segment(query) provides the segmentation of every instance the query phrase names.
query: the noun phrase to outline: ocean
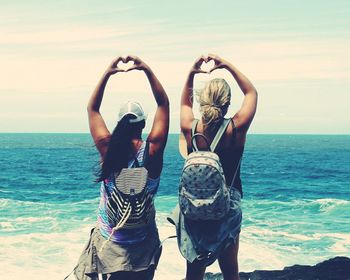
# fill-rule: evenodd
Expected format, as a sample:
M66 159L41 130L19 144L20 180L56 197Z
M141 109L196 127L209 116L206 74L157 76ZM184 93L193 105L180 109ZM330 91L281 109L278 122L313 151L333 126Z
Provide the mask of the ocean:
M248 135L242 166L241 176L243 184L244 197L242 201L243 221L240 243L239 262L241 271L251 271L257 269L278 269L295 264L312 264L336 256L350 256L350 135ZM0 279L47 279L54 280L63 279L73 268L89 236L89 232L96 222L96 211L99 199L99 185L93 182L99 159L89 134L0 134L0 256L1 262ZM169 138L166 150L160 188L156 198L157 222L161 238L175 234L174 228L167 222L166 217L176 205L179 176L184 161L178 153L178 135L172 134ZM164 242L163 252L155 278L159 280L183 279L185 270L185 262L178 251L175 238ZM220 270L216 263L206 270L214 273Z

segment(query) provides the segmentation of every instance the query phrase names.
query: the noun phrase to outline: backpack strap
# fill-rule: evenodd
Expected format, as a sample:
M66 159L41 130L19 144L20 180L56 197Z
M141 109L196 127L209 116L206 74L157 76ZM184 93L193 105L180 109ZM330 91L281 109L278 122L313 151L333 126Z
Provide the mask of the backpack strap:
M208 151L211 151L209 143L207 139L203 134L199 133L196 133L192 136L191 141L192 147L196 144L195 140L196 142L195 138L199 136L203 138L205 140L207 147ZM196 147L196 151L198 151L197 145Z
M221 139L222 136L226 130L230 122L230 119L223 119L223 121L218 130L210 146L210 150L214 152L218 144Z
M140 167L140 164L136 156L134 157L134 161L131 167L133 168L137 168Z
M238 172L238 168L239 170L241 162L242 158L242 155L240 158L234 174L230 187L230 189L233 188L234 182L237 174Z
M223 119L223 121L212 142L210 146L208 144L208 150L214 152L222 136L226 130L230 122L230 119ZM192 144L193 150L198 151L198 148L196 142L195 137L200 135L204 137L202 138L205 138L207 145L208 143L208 141L204 135L197 133L196 132L196 128L199 121L198 119L194 119L192 126L191 134Z
M191 139L193 139L193 136L197 133L195 133L197 125L199 121L198 119L194 119L192 125L191 135ZM197 146L195 138L193 142L192 140L192 147L194 151L198 151L198 147Z
M135 168L141 167L145 167L146 163L148 162L149 154L149 141L146 141L145 147L143 153L142 159L141 163L137 158L137 155L134 156L134 162L131 167L133 168L137 167Z

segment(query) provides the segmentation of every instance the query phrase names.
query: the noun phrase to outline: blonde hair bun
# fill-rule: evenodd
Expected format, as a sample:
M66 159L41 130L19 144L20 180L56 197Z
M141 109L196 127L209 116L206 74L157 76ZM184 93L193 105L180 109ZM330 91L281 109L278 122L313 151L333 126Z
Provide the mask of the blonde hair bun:
M223 79L215 78L217 79L213 79L206 83L203 89L197 92L197 100L199 104L202 117L204 121L204 125L211 127L214 126L220 120L224 117L223 112L223 108L230 104L231 95L231 91L230 87L227 82Z

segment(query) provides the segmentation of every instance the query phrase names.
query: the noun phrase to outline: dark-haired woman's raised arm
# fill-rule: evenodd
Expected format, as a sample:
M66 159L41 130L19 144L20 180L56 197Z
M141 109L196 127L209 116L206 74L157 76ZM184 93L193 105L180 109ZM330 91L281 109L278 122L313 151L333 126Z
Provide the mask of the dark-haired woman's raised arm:
M87 107L90 132L93 138L95 145L103 159L108 147L108 142L110 137L110 133L100 113L100 108L102 101L106 85L110 76L119 72L126 72L123 70L118 68L118 63L125 60L121 57L115 58L104 73L96 87L91 96Z
M208 61L213 60L215 64L213 68L209 71L211 72L217 69L225 69L229 71L232 75L236 81L245 96L241 107L234 117L233 117L236 127L240 130L247 132L256 112L257 104L257 91L253 85L246 76L237 69L234 65L218 56L213 54L209 54L207 60Z
M151 177L159 177L162 167L163 159L162 155L166 144L169 128L169 100L167 95L163 87L149 66L139 58L136 56L127 56L125 62L133 61L134 65L126 71L136 70L140 70L144 71L147 77L151 87L155 100L157 104L157 109L154 118L152 128L149 134L148 139L150 144L150 148L149 152L151 158L156 159L151 161L153 163L149 170Z

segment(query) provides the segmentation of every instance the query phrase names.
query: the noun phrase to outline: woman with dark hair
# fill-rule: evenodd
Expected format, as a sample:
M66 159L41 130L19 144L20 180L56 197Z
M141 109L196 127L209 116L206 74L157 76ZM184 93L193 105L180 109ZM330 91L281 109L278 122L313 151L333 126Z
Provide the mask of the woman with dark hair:
M224 174L227 186L231 186L229 190L230 194L230 211L222 218L217 220L195 221L186 219L181 212L176 212L173 221L177 228L177 233L181 236L178 240L181 253L187 260L186 280L196 280L203 279L206 267L218 259L223 275L225 280L239 280L237 255L239 244L239 235L242 216L240 201L242 194L240 175L240 164L248 129L255 115L257 104L257 92L252 84L237 68L227 61L215 55L210 55L206 57L203 56L196 60L190 71L183 90L181 101L181 109L180 120L181 130L185 138L185 149L189 154L198 149L203 151L212 143L214 138L217 144L213 152L218 155ZM210 61L214 61L214 66L209 73L217 69L225 69L229 71L238 84L244 95L244 101L239 111L232 117L225 121L224 117L228 110L231 100L231 91L227 82L223 79L214 79L208 82L197 95L201 116L201 120L195 120L193 112L193 84L194 76L199 73L208 73L201 69L201 65ZM194 139L194 146L192 146L192 136L198 133L204 135L206 139L202 137ZM219 130L223 131L223 127L227 128L219 140L215 137ZM209 253L205 255L200 255L199 251Z
M117 57L106 70L91 97L87 107L90 130L93 139L101 157L101 167L97 181L101 183L101 196L98 211L97 227L93 229L87 246L80 258L74 273L78 279L98 279L102 274L102 279L114 280L119 279L152 279L161 253L161 247L155 220L155 214L153 198L157 191L159 185L163 162L163 153L167 140L169 124L169 103L168 98L162 86L148 65L136 56ZM121 107L118 122L112 134L109 131L100 113L100 109L106 84L111 75L121 72L127 72L134 70L143 70L149 81L157 106L152 128L145 142L142 138L142 131L145 125L146 115L138 102L129 102ZM147 219L138 221L138 226L133 227L133 222L137 217L128 222L129 213L124 213L117 225L111 222L110 215L115 209L110 209L110 197L116 187L116 180L122 170L137 166L146 168L145 191L146 195L150 202L147 208ZM134 63L128 70L122 70L117 65L121 63L127 63L130 61ZM129 222L129 227L122 226ZM126 182L131 181L128 176ZM138 178L130 178L137 181Z

